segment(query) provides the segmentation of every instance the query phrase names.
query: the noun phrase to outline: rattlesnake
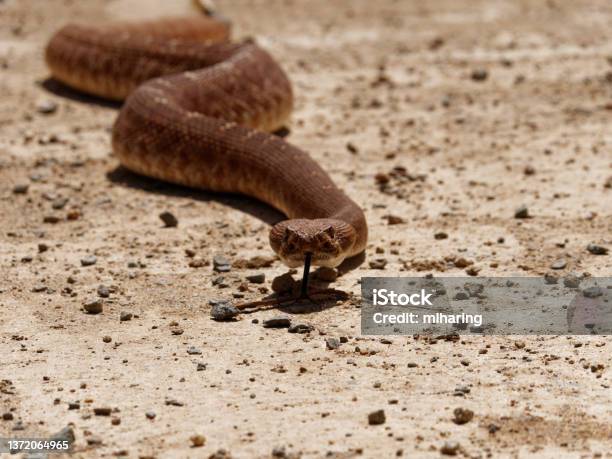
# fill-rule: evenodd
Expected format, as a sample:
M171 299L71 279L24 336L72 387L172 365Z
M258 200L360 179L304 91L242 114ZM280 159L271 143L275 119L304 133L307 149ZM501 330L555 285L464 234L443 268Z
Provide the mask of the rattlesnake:
M362 210L336 186L325 171L306 153L271 133L285 125L291 113L293 101L291 85L285 73L270 55L251 40L235 43L229 41L230 27L226 21L208 17L188 17L136 22L117 22L104 25L67 25L54 34L46 49L46 60L54 78L76 89L105 98L125 101L113 128L112 139L113 150L124 167L137 173L174 183L213 191L239 193L252 196L284 212L289 219L274 225L270 232L270 245L284 263L293 268L304 263L332 267L364 250L367 238L367 224Z

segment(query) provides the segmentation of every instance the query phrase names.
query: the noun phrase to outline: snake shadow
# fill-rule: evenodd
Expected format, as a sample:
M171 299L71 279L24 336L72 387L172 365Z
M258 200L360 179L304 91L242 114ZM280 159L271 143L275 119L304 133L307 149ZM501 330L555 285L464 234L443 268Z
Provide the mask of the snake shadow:
M283 213L268 205L254 198L238 194L212 192L168 183L134 173L120 165L106 174L109 181L122 186L161 195L190 199L205 202L217 202L250 215L271 226L287 218ZM359 267L365 260L365 252L345 260L337 269L340 276Z
M206 191L169 183L140 175L132 172L122 166L118 166L106 174L109 181L122 186L155 194L189 199L204 202L217 202L250 215L271 226L286 219L284 214L256 199L244 195Z
M67 86L52 77L49 77L37 83L41 88L54 95L63 98L76 102L89 105L93 105L105 108L119 109L123 103L121 102L109 100L94 96L78 91Z

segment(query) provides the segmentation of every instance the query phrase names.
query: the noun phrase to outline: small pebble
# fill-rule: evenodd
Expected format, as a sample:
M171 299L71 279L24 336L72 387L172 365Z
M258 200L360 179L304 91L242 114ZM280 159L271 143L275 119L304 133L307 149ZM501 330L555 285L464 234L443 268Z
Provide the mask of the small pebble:
M590 243L592 244L588 244L587 249L591 254L598 255L607 255L609 251L610 250L606 247L600 245L594 244Z
M231 269L231 262L221 255L216 255L213 259L213 269L217 272L229 272Z
M385 268L387 264L387 260L383 258L378 258L369 262L369 265L371 269L379 269L381 270Z
M156 413L152 411L147 411L145 414L146 418L151 420L155 418L156 417Z
M550 267L555 270L560 270L564 269L567 265L567 263L565 259L560 259L553 262Z
M86 267L94 265L97 263L97 257L93 255L89 255L81 259L81 265L84 267Z
M434 238L437 240L441 240L446 239L448 238L448 234L445 232L437 232L434 234Z
M292 292L296 285L296 281L292 277L290 273L286 273L273 279L271 287L274 292L279 293L285 293Z
M190 355L201 355L202 353L202 351L197 348L198 347L192 346L187 349L187 353Z
M36 109L38 113L42 114L46 114L46 115L55 113L58 107L57 103L51 100L45 100L40 102L36 105Z
M249 282L257 284L261 284L265 282L265 273L259 273L255 274L246 276L246 278Z
M159 213L159 217L167 228L176 227L178 226L178 219L172 213L168 211L165 211L160 214Z
M461 425L465 424L469 422L473 419L474 415L473 411L469 409L460 408L456 408L453 413L454 416L452 421L456 424Z
M12 191L13 191L14 194L25 194L27 193L29 189L29 185L27 184L18 184L14 186Z
M595 286L584 289L582 292L583 296L589 298L595 298L603 295L603 292L600 287Z
M290 327L291 323L291 318L284 316L277 316L270 319L264 320L263 323L263 328L286 328Z
M83 306L85 311L90 314L98 314L103 312L103 303L100 299L96 298L85 302Z
M339 348L341 344L338 338L333 337L329 337L325 339L327 349L330 350L335 350Z
M459 443L452 441L448 441L450 442L445 442L441 448L440 449L441 454L451 456L455 456L458 452L460 447Z
M368 424L371 425L381 425L385 423L386 422L386 418L384 410L381 409L370 413L368 416Z
M557 284L558 282L558 278L552 273L546 273L544 277L545 283L550 285Z
M190 441L191 441L193 447L203 447L206 441L206 438L202 435L197 434L190 437Z
M133 318L133 314L129 312L125 311L121 311L120 314L120 322L129 321Z
M514 214L514 218L521 219L529 218L530 217L528 208L525 205L521 206L516 210Z
M485 69L476 69L472 71L471 77L473 81L479 81L477 82L485 81L488 77L488 71Z
M303 323L299 323L297 324L291 325L288 329L289 334L290 333L296 333L301 334L308 333L314 330L314 328L312 325Z
M98 407L93 409L95 415L98 416L110 416L112 410L108 407Z
M579 288L579 287L581 280L575 275L571 274L569 275L563 279L563 283L565 287L570 288Z
M216 303L212 306L211 313L211 317L216 321L226 321L232 319L240 314L240 310L235 307L230 301L226 301Z
M103 298L108 298L110 295L110 290L107 286L103 285L99 285L97 291L98 295Z
M336 269L332 268L325 267L321 267L316 270L314 274L318 280L325 282L333 282L338 278L338 273Z
M112 338L110 336L106 335L102 338L102 340L104 343L108 343L112 342Z

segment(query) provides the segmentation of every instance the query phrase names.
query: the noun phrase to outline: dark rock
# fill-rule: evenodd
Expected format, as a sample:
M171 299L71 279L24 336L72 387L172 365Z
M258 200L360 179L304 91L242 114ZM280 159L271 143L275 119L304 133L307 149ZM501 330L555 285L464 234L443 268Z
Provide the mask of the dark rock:
M567 265L567 263L565 259L560 259L553 262L550 267L555 270L560 270L564 269Z
M43 223L55 224L60 222L61 220L61 218L55 215L47 215L43 217Z
M192 435L190 438L191 443L193 447L201 447L205 445L206 439L203 435L197 434L196 435Z
M448 238L448 234L445 232L437 232L434 234L434 238L437 240L441 240L446 239Z
M449 441L444 443L442 447L440 449L440 453L444 455L453 456L457 455L458 451L459 451L460 447L459 443L453 441Z
M14 194L25 194L28 192L29 188L29 184L18 184L14 186L12 191L13 191Z
M565 287L574 289L579 288L581 280L575 275L571 274L569 275L563 279L563 283Z
M603 292L600 287L595 286L584 289L582 292L583 296L589 298L595 298L603 295Z
M488 77L488 71L485 69L474 69L472 72L471 77L473 81L476 81L480 82L485 81Z
M385 423L386 422L386 418L384 410L380 409L382 410L377 410L368 414L368 424L371 425L381 425Z
M263 328L286 328L290 327L291 323L291 318L284 316L279 316L269 319L263 321Z
M86 267L94 265L97 263L97 257L93 255L88 255L81 259L81 265L84 267Z
M462 425L467 423L472 420L474 416L474 412L469 409L460 408L456 408L453 413L454 417L453 416L453 421L455 424Z
M330 350L335 350L339 348L341 344L338 338L333 337L329 337L325 339L327 349Z
M293 291L297 284L295 280L292 277L290 273L286 273L273 279L271 287L274 292L279 293L289 293Z
M120 314L120 320L121 322L125 321L129 321L132 319L133 315L132 313L125 311L121 311Z
M110 416L112 411L110 407L97 407L93 409L95 415L98 416Z
M311 332L315 329L312 325L303 323L302 323L292 325L288 328L288 332L291 333L295 333L302 334Z
M103 312L103 302L99 299L95 298L85 302L83 306L85 311L90 314L98 314Z
M530 216L529 211L527 207L523 205L524 206L521 206L516 210L514 214L514 218L521 219L529 218Z
M387 263L387 260L383 258L378 258L369 262L369 265L371 269L377 269L382 270L386 267Z
M550 285L559 283L558 282L558 278L552 273L546 273L544 277L545 283Z
M591 254L598 255L606 255L609 253L609 249L606 247L600 245L594 244L590 243L592 244L588 244L587 249Z
M179 222L175 215L168 211L165 211L161 213L160 212L159 217L162 221L163 222L165 227L170 228L177 227Z
M196 370L199 371L203 371L207 369L207 364L202 362L198 362L197 365Z
M56 210L60 210L64 208L68 202L69 200L68 198L64 197L60 197L56 199L55 199L52 204L52 208Z
M5 421L10 421L14 419L14 417L13 413L9 412L6 412L2 414L2 419Z
M220 321L226 321L232 319L240 314L240 310L235 307L231 302L227 301L219 302L214 304L211 310L211 316L213 320Z
M110 290L107 286L103 285L99 285L98 289L97 290L98 295L103 298L108 298L110 295Z
M75 442L75 436L74 431L71 426L67 426L61 430L50 437L48 441L65 441L71 444Z
M321 267L316 270L314 274L318 280L325 282L333 282L338 278L338 273L336 269L332 268L325 267Z
M221 255L216 255L213 259L213 269L218 272L229 272L231 269L231 262Z
M265 273L259 273L255 274L246 276L246 278L249 282L257 284L261 284L265 282Z

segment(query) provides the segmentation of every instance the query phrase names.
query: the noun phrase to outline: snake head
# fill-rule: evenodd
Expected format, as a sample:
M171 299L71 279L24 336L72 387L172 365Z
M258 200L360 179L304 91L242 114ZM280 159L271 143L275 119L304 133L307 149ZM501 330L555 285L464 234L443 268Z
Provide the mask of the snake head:
M351 225L340 220L330 219L293 219L280 222L273 227L270 232L270 245L284 263L290 267L298 267L304 264L306 253L311 253L311 263L318 266L335 267L342 263L350 253L356 240L356 232Z

